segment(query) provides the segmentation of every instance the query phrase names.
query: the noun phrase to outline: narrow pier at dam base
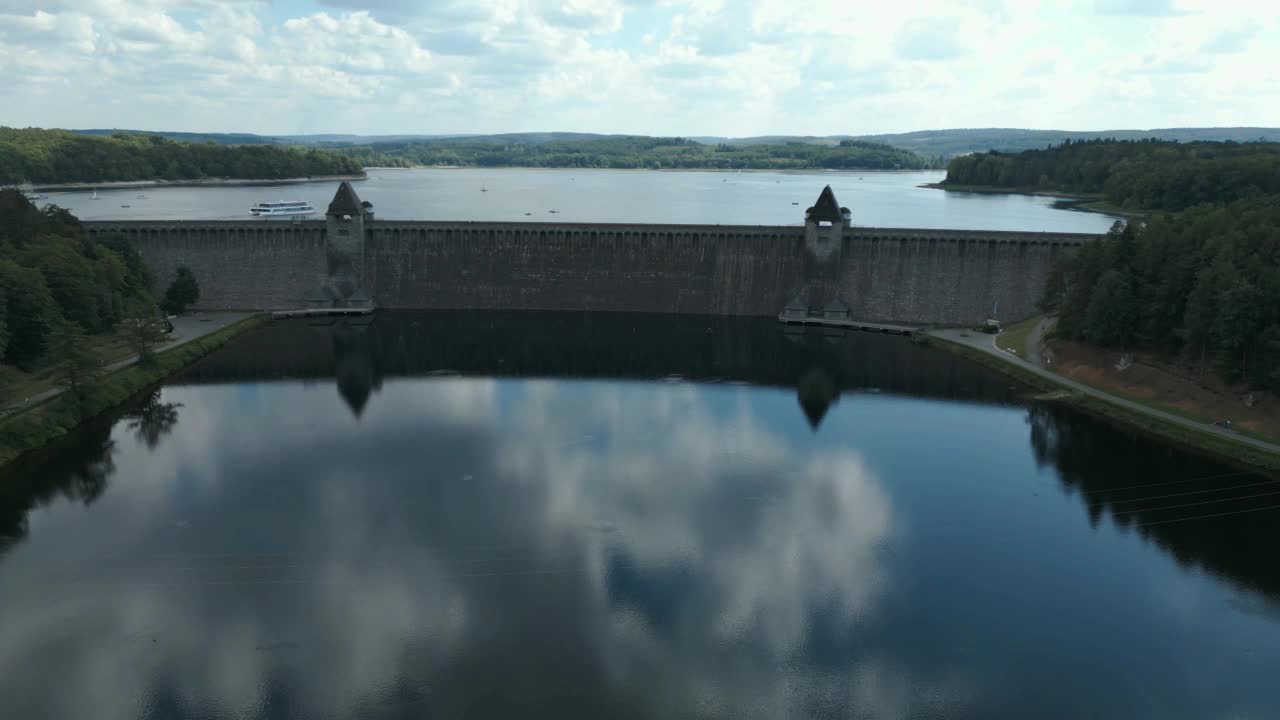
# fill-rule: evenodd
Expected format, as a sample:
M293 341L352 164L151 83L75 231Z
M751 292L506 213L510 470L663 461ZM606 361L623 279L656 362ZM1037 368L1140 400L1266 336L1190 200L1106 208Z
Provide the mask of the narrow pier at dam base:
M909 336L919 331L921 327L894 324L874 323L850 319L839 319L816 316L808 317L788 317L785 312L777 317L780 322L789 327L817 327L826 329L845 330L854 330L864 332Z

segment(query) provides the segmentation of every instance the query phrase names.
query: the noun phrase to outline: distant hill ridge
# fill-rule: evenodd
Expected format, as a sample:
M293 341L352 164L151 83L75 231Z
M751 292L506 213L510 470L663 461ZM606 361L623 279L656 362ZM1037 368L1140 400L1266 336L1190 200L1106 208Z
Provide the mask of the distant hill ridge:
M713 136L690 136L691 140L706 144L747 145L798 143L836 145L843 140L857 140L881 143L913 152L925 157L947 157L991 150L1011 152L1042 148L1065 141L1104 138L1131 140L1154 138L1183 142L1193 141L1280 142L1280 127L1227 127L1223 128L1169 128L1144 130L1126 129L1089 131L1040 130L1009 128L948 129L883 134L814 136L775 135L736 138ZM120 132L155 134L176 140L236 145L255 144L289 144L335 146L376 145L384 143L478 141L518 144L540 144L638 136L631 135L564 132L542 132L490 134L412 134L390 135L324 134L274 136L243 133L200 133L111 129L87 129L72 131L90 135L108 135Z

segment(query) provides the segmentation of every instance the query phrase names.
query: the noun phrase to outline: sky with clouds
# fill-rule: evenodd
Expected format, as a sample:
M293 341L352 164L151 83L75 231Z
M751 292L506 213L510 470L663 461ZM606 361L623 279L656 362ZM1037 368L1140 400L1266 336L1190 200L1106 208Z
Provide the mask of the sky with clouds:
M570 131L674 135L852 134L954 127L1015 127L1091 129L1280 124L1280 16L1265 3L1228 0L998 0L892 2L849 0L365 0L0 0L0 70L8 85L0 124L9 126L96 127L289 134L341 132L366 134Z

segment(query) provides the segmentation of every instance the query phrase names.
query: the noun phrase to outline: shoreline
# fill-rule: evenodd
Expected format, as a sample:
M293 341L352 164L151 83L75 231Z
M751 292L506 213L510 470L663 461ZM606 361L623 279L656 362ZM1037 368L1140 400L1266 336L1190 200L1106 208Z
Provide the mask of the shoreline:
M1262 445L1274 447L1271 443L1246 436L1216 432L1185 419L1168 419L1164 412L1140 402L1119 397L1107 391L1063 378L1054 373L1027 365L1023 360L994 349L989 350L941 335L939 330L927 330L912 337L916 342L965 357L999 372L1045 394L1033 399L1045 402L1059 402L1124 429L1167 442L1183 450L1201 454L1229 464L1263 470L1280 470L1280 453ZM1077 386L1089 388L1090 392L1081 392ZM974 331L974 335L988 336Z
M32 184L32 190L39 192L58 192L126 189L127 190L178 187L231 187L254 186L288 185L340 181L361 181L369 179L367 174L355 175L348 174L275 179L214 178L193 180L152 180L114 181L95 183L84 182L41 184Z
M742 173L819 174L909 173L932 172L944 172L944 169L934 169L834 168L715 168L708 167L664 168L573 167L553 166L503 165L484 166L468 165L411 165L402 167L385 167L369 166L366 170L388 171L395 170L531 170L577 171L643 172L709 172L735 174Z
M94 397L87 412L79 413L66 393L59 393L40 402L0 417L0 471L30 451L35 451L116 409L125 402L179 372L241 334L268 322L269 318L265 313L255 313L213 332L158 352L153 367L142 367L135 362L101 375L94 384Z
M1041 190L1030 188L984 186L978 185L946 185L941 183L924 183L916 187L954 192L996 195L1019 195L1051 198L1056 199L1052 206L1056 209L1124 217L1140 217L1147 213L1127 210L1114 206L1107 202L1102 194L1092 193L1076 193L1065 191Z
M1104 199L1102 194L1076 193L1068 191L1042 190L1034 188L1006 187L978 185L948 185L941 182L937 183L926 183L917 187L956 192L965 192L982 194L1021 195L1059 198L1086 201L1095 201Z

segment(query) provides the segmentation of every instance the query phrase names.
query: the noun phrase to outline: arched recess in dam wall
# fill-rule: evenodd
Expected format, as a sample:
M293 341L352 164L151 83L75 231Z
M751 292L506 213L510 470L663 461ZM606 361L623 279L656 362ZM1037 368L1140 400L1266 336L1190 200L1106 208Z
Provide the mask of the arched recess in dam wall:
M1032 315L1055 257L1097 237L1089 235L869 228L852 227L839 232L839 251L828 255L821 273L816 273L802 226L709 226L375 221L370 218L361 250L362 285L380 307L576 310L775 316L799 293L844 300L856 320L936 324L974 324L992 315L1008 322ZM179 265L191 266L201 286L200 308L298 308L321 300L330 262L325 222L174 222L84 222L91 235L125 235L155 273L161 292Z

